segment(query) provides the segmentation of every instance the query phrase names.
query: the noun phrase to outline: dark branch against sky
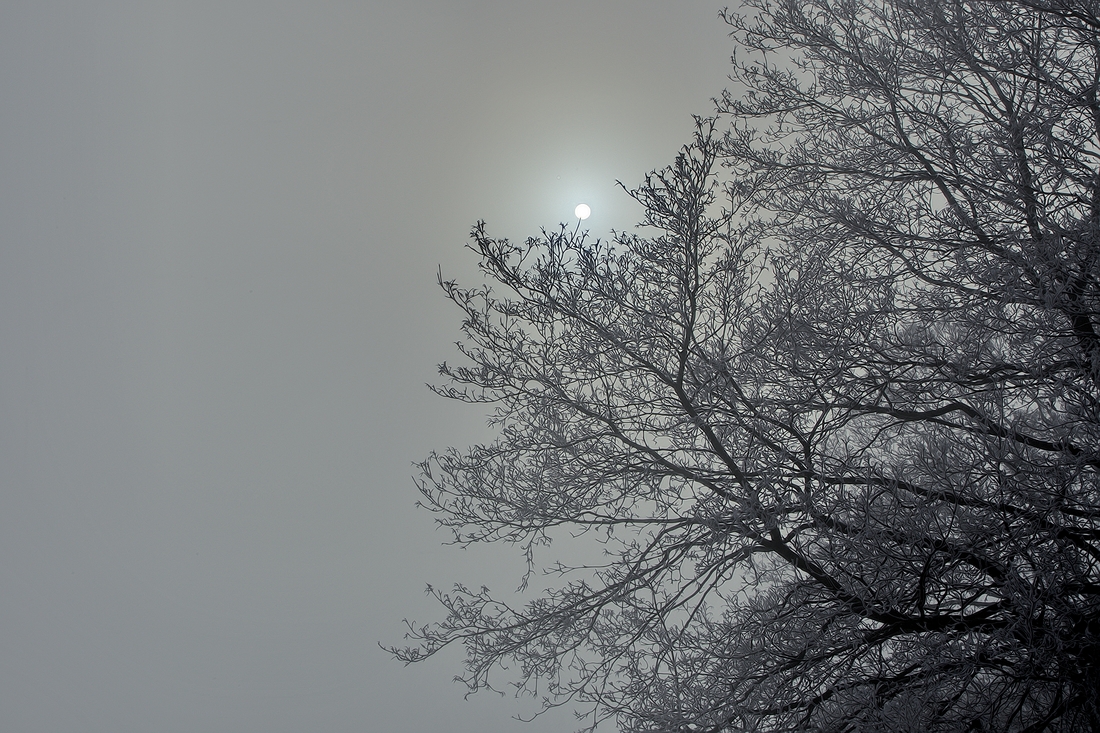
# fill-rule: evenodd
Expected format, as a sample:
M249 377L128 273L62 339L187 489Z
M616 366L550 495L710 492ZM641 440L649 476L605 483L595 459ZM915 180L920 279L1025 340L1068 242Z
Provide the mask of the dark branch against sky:
M442 552L429 516L415 511L411 464L433 447L477 438L481 417L434 398L423 385L450 353L456 319L435 286L436 267L461 275L461 247L474 220L485 218L495 235L521 237L570 218L576 202L591 203L593 232L632 225L640 214L613 182L633 183L674 154L723 85L729 53L717 7L705 2L500 2L9 4L0 9L0 696L0 728L15 731L505 731L519 728L506 715L519 709L488 697L464 704L446 663L404 670L374 645L400 634L401 617L418 607L432 614L422 585L456 579L505 587L518 581L510 562L489 554Z

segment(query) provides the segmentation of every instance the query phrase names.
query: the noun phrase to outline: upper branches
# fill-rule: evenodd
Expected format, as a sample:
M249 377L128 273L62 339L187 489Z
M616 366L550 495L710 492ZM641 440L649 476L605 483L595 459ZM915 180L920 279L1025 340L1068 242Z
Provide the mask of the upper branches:
M538 548L560 527L597 534L608 553L602 562L574 570L556 566L547 587L523 606L504 603L483 590L440 595L449 619L414 631L420 646L398 654L411 661L456 641L467 645L469 685L489 685L493 666L517 660L520 690L549 684L547 703L585 701L629 730L884 730L910 724L921 730L1074 730L1100 727L1100 482L1100 355L1097 268L1098 216L1097 12L1088 2L751 2L755 17L727 17L740 50L732 91L673 164L630 192L645 211L644 229L605 242L562 228L516 245L475 226L471 240L488 284L472 288L441 280L445 293L464 313L463 365L442 365L442 395L490 406L499 437L488 445L437 454L424 463L421 484L428 505L461 542L502 539L524 546L533 572Z

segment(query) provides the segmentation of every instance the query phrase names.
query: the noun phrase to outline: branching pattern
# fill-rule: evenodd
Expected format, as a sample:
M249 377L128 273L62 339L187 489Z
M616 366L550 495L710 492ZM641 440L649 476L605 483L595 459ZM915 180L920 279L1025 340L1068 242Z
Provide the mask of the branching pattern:
M600 242L562 228L517 246L475 227L471 241L490 284L472 288L440 282L464 314L463 366L443 365L441 395L489 406L500 437L490 444L433 455L421 467L425 501L461 543L499 540L520 545L532 563L558 527L598 535L608 552L601 566L550 569L560 581L519 608L480 589L436 593L448 615L441 623L411 629L415 646L394 651L411 662L456 642L466 646L468 685L487 687L505 663L518 689L545 695L546 705L586 704L592 724L613 717L623 731L1100 731L1100 5L1090 0L789 0L759 1L726 18L738 49L732 87L671 167L652 174L632 194L646 212L643 232Z

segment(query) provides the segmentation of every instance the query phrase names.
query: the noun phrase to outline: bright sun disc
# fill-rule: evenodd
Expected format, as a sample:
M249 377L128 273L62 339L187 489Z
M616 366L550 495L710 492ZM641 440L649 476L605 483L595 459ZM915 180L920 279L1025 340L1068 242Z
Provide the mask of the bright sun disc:
M581 203L575 209L575 216L580 219L583 220L587 219L591 214L591 208L587 204Z

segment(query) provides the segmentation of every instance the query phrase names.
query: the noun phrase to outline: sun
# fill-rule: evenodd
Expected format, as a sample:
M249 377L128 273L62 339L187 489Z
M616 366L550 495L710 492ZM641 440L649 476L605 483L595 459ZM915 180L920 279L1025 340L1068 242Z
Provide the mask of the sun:
M591 209L586 203L582 203L577 205L575 209L575 215L578 219L583 220L587 219L591 214Z

